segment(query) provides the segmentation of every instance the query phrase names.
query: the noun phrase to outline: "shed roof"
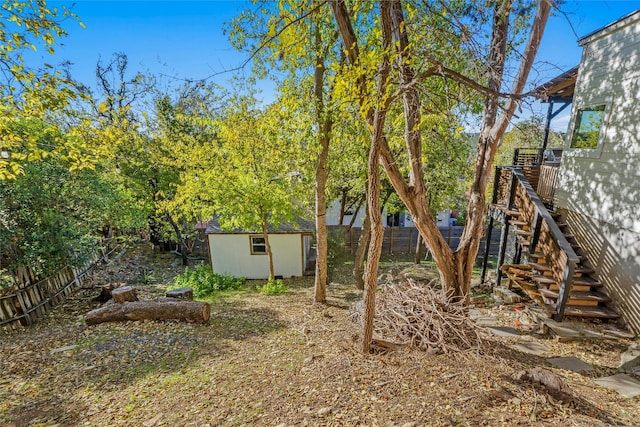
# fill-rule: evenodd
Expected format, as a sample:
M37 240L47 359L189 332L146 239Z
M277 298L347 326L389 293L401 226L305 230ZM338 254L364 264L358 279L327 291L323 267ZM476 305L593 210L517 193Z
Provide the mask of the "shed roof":
M296 223L284 223L275 228L268 224L268 233L275 234L311 233L315 231L315 222L303 219L299 219ZM261 231L250 230L246 230L239 228L232 230L224 230L220 227L218 218L216 215L209 223L206 229L206 234L252 234L261 233Z
M532 91L532 95L544 102L572 102L577 77L579 70L579 66L575 66L569 70L541 85L537 87Z

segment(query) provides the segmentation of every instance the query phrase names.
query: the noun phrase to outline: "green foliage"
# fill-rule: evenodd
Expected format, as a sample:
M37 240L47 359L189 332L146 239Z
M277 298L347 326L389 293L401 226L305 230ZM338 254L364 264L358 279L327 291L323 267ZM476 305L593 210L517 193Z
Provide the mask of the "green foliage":
M259 292L269 295L275 295L285 293L289 291L289 287L285 285L281 279L270 279L263 285L259 285L256 287Z
M142 268L138 280L139 283L147 285L150 284L156 283L158 280L153 271L149 269L145 268Z
M533 116L527 120L515 124L513 128L505 134L496 154L495 166L511 165L513 162L514 150L518 148L532 148L534 149L541 148L544 138L544 118L539 116ZM563 139L562 135L554 131L550 131L547 147L561 147L563 143Z
M107 225L122 230L134 229L144 225L144 215L140 215L136 205L128 193L100 169L94 170L87 169L73 172L69 170L68 164L55 157L48 157L44 160L28 162L24 166L24 174L18 176L12 181L0 181L0 262L2 267L14 270L20 265L27 265L37 274L51 273L68 264L77 265L84 261L84 257L94 252L99 243L97 230Z
M0 97L2 101L0 108L0 147L5 154L0 160L0 180L12 179L23 172L25 162L41 159L52 153L65 157L74 168L91 167L82 139L77 139L75 129L70 129L69 135L58 135L57 143L53 146L42 145L42 141L27 134L21 133L15 124L31 119L42 120L46 117L58 116L64 113L80 95L73 84L65 75L64 70L56 69L52 64L44 63L40 66L29 67L25 65L25 56L41 49L52 55L58 40L67 34L61 25L62 21L77 18L67 7L49 8L44 0L27 0L21 1L5 0L0 3Z
M199 298L207 296L215 292L220 291L237 289L245 283L246 278L237 278L226 275L220 275L213 273L209 267L204 265L199 265L194 269L192 268L186 269L184 273L176 277L169 289L188 287L193 288L194 296Z

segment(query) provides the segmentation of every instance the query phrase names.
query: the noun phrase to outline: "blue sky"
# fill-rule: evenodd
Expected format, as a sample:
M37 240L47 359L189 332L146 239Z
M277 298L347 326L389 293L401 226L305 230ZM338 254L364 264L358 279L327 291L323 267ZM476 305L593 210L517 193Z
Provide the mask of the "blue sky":
M69 34L58 48L54 63L69 59L73 64L72 71L74 78L90 86L95 84L95 65L100 58L108 60L115 51L127 54L131 72L149 70L153 72L184 78L200 79L239 66L246 58L234 50L223 33L223 25L231 19L246 5L246 1L114 1L77 0L73 9L85 25L85 30L76 23L68 20L64 25ZM639 8L640 2L625 0L566 0L562 7L567 17L557 14L551 18L545 33L538 58L541 62L533 76L538 82L551 78L579 63L581 55L576 36L581 37ZM566 128L566 113L557 119L554 127L558 129ZM270 99L271 85L264 85L265 98ZM546 106L532 105L534 111L546 111ZM221 83L228 79L227 75L223 74L216 78ZM71 2L48 1L54 6ZM43 55L48 63L52 60Z

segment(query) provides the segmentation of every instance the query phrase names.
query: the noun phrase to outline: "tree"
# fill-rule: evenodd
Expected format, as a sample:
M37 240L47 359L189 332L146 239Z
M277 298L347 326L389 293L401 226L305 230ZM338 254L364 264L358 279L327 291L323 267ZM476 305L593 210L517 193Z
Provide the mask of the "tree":
M466 75L464 69L456 69L456 58L464 57L467 52L464 48L473 33L466 22L474 23L474 17L464 13L474 9L471 4L445 3L432 4L422 10L396 0L380 2L374 17L380 24L379 35L376 40L380 49L376 68L364 63L373 55L361 55L360 43L352 22L359 11L349 11L343 0L330 3L349 61L355 72L351 82L358 92L358 100L371 131L371 147L369 169L369 206L373 221L372 236L365 286L373 295L375 288L377 264L371 261L379 252L381 227L377 225L376 206L378 195L377 168L379 159L395 189L412 216L413 220L432 253L439 270L443 286L451 300L469 300L471 273L482 233L486 210L484 194L498 144L517 106L534 59L552 4L545 0L538 3L520 65L508 96L504 97L500 90L506 83L504 77L512 7L512 0L498 1L494 4L484 78ZM453 84L461 91L464 86L480 93L484 99L481 127L467 213L467 224L456 252L450 249L440 234L430 208L428 194L424 184L422 115L426 95L437 94L438 85ZM397 97L403 104L409 179L405 179L385 136L386 106L393 101L389 80L398 82ZM373 297L365 300L365 327L362 350L368 351L371 335ZM443 37L433 43L422 43L410 39L420 37L417 25L427 23L428 37ZM367 74L367 70L374 70L377 74ZM390 63L393 59L395 66L391 71ZM372 91L372 81L378 82ZM388 79L393 70L393 79ZM446 54L447 59L438 56Z
M315 302L325 302L328 279L328 244L326 222L328 166L336 118L336 107L333 95L333 80L342 67L336 31L326 25L329 11L321 1L313 0L307 3L290 0L282 0L272 6L261 2L258 11L245 11L232 25L232 40L239 49L248 50L254 59L254 69L260 77L270 68L286 73L280 84L280 93L294 95L280 98L281 108L298 108L310 112L308 125L314 136L306 142L315 152L315 208L317 252L314 297ZM311 103L299 103L308 99L314 99Z
M304 158L301 153L306 143L307 134L302 130L299 134L283 132L284 124L293 119L286 110L271 107L262 112L255 107L255 100L250 95L232 101L220 121L218 138L209 150L200 179L203 197L212 202L221 226L226 229L259 230L264 237L269 263L269 278L274 279L273 255L268 234L270 228L276 228L284 222L294 222L306 216L308 203L306 196L309 188L304 173Z
M55 145L55 150L39 145L37 138L14 133L17 124L24 120L34 119L46 121L53 111L64 111L79 95L72 83L61 71L50 64L44 63L39 67L29 67L25 65L24 57L27 52L42 49L49 54L53 54L57 40L67 34L60 24L67 18L78 19L65 5L60 8L49 8L44 0L34 0L16 1L4 0L0 6L0 95L2 99L0 110L0 135L2 155L0 159L0 180L11 179L22 173L27 162L40 159L45 156L64 155L74 168L91 167L93 163L86 157L91 157L81 139L76 138L73 132L62 135Z
M140 213L132 194L119 184L113 171L99 165L94 169L70 171L69 164L55 156L47 155L43 159L26 162L22 173L10 181L0 181L0 268L6 268L15 272L20 266L29 266L34 273L40 275L49 274L67 265L78 265L100 245L98 230L107 224L125 231L143 227L146 215ZM20 128L12 131L22 136L28 134L40 145L55 151L59 130L35 120L21 123Z

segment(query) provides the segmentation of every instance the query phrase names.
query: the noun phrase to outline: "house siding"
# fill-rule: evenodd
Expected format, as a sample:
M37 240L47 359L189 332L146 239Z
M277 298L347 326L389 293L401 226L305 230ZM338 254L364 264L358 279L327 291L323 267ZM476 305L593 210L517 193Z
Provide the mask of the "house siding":
M574 95L572 115L564 151L555 197L556 206L565 211L572 231L596 268L607 291L613 296L628 325L636 332L640 332L640 12L624 19L615 25L582 40L584 49ZM570 141L578 109L601 104L607 105L598 148L594 150L569 149Z
M613 225L609 223L596 220L573 211L567 211L567 221L571 226L572 233L580 245L588 255L590 261L598 273L599 280L604 283L608 294L613 298L615 308L623 315L623 319L629 328L635 332L640 334L640 234L629 231Z
M208 234L212 270L217 274L226 274L238 277L244 277L248 279L266 279L269 275L269 263L267 255L251 255L249 234ZM291 234L269 234L269 239L272 249L275 275L286 277L303 276L303 258L302 235L298 233Z

